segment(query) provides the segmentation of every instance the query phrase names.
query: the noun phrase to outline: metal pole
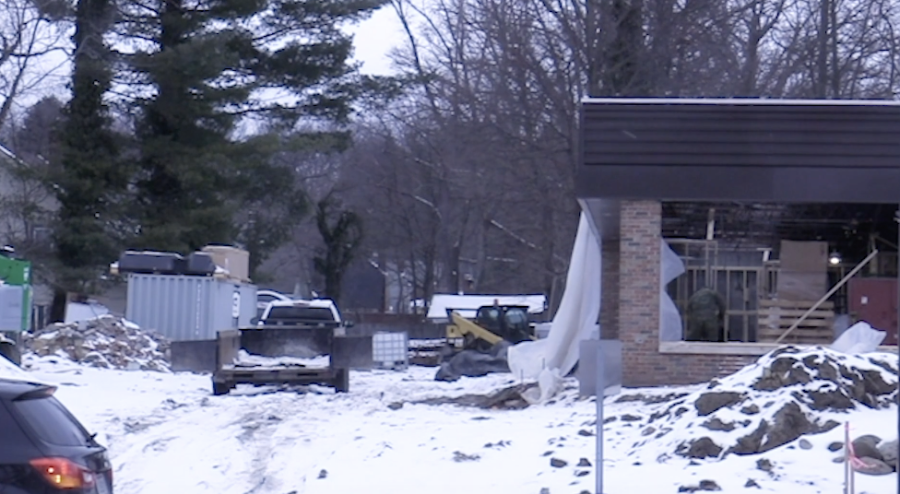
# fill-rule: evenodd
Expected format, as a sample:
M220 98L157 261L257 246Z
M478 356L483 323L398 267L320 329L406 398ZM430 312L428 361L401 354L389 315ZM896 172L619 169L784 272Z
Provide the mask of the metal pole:
M605 396L605 373L602 348L602 342L598 338L596 348L596 370L595 374L596 380L596 444L595 467L595 494L603 494L603 425L603 403Z
M849 437L849 423L845 421L844 428L844 446L843 450L844 454L844 485L843 494L850 494L850 469L849 454L850 444Z
M775 341L775 345L779 343L795 329L826 300L830 297L860 270L868 264L877 254L878 250L877 249L872 252L849 273L845 276L797 320Z

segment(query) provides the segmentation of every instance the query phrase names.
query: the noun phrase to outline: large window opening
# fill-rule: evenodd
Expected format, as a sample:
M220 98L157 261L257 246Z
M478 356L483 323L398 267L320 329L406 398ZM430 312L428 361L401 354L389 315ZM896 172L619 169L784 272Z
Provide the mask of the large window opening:
M896 345L898 332L897 253L897 235L896 206L880 204L809 204L663 203L663 238L683 264L684 272L665 287L681 317L683 340L696 342L775 343L830 345L844 331L857 322L865 322L887 334L882 345ZM862 262L866 263L851 277L847 276Z

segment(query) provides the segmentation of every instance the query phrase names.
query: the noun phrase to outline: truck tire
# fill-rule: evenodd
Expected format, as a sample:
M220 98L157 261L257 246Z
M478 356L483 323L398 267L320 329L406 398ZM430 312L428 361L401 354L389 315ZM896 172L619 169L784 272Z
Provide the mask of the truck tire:
M230 384L226 382L213 380L213 395L218 396L228 394L231 388Z
M335 376L333 382L333 386L336 392L341 393L345 393L349 391L349 370L344 368L335 370Z

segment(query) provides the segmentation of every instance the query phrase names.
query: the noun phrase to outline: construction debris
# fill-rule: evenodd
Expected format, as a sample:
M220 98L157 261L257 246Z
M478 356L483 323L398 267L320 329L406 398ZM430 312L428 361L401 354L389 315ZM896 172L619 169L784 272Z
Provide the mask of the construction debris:
M528 383L513 386L502 389L488 395L474 394L467 394L453 398L443 397L431 398L410 402L414 404L437 405L444 405L449 404L486 409L520 410L528 407L529 404L522 395L526 390L538 386L534 383Z
M505 373L510 371L507 359L507 351L510 345L507 341L501 341L491 347L487 353L474 350L462 350L452 355L442 363L436 375L434 380L452 382L464 377L481 377L491 373Z
M76 362L94 367L133 370L148 370L164 372L170 372L169 351L169 343L167 339L155 333L142 330L135 324L124 319L109 315L104 315L94 319L72 323L57 323L24 335L24 350L39 356L64 356Z

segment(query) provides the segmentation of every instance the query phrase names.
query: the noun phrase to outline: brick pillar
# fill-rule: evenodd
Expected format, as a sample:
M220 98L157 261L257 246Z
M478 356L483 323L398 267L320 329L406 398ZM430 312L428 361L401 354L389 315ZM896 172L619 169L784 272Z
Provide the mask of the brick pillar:
M600 319L601 339L619 339L619 288L620 278L619 274L620 244L618 238L615 239L602 239L601 264L602 269L601 282L601 306Z
M659 331L660 318L659 311L660 277L661 204L657 201L622 201L620 216L619 269L619 287L618 320L619 338L622 342L623 360L623 386L640 386L658 384L659 376L653 375L663 370L658 367Z

